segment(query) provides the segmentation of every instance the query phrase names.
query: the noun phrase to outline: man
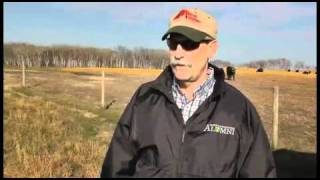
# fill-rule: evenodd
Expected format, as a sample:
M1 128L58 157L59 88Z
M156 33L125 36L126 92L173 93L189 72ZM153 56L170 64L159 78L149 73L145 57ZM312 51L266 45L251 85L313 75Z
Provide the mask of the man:
M101 177L276 177L275 166L266 134L256 110L246 97L233 87L225 82L223 70L208 64L208 60L214 56L217 50L217 24L213 17L198 9L184 9L171 17L168 31L164 35L162 39L167 41L171 60L170 64L156 80L141 85L135 93L120 119L116 128L102 167Z

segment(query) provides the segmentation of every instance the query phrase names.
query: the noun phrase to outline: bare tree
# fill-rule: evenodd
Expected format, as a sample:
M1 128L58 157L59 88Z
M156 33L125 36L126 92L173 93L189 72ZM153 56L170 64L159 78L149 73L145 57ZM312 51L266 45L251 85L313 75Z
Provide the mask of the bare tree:
M305 67L304 62L302 61L298 61L296 62L294 67L296 68L294 69L304 69Z

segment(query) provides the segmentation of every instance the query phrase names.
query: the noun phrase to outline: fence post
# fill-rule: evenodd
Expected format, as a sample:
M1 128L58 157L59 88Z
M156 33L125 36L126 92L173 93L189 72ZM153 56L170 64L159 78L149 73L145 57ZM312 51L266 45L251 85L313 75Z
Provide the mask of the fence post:
M102 69L102 73L101 88L101 104L103 108L105 104L104 99L104 84L105 74L103 70Z
M275 149L277 148L278 140L278 114L279 106L278 102L279 96L279 88L280 87L276 86L274 88L274 104L273 109L274 113L273 124L273 133L272 144L272 148Z
M22 62L22 86L25 87L25 64L23 59Z

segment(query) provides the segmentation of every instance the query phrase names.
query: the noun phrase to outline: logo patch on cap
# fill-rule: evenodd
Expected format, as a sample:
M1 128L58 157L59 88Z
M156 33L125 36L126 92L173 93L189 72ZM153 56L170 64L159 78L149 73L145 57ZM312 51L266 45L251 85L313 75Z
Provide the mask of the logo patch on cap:
M197 17L198 16L194 14L187 10L184 9L182 10L175 16L173 20L179 19L179 18L184 16L186 19L199 23L200 23L200 22Z

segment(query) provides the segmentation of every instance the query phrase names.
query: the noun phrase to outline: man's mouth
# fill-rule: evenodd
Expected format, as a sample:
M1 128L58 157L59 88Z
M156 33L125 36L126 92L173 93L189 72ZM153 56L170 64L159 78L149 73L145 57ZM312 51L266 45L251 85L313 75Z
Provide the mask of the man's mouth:
M190 64L176 64L172 63L171 65L174 67L179 66L183 67L187 67L191 68L193 66Z
M186 65L180 64L175 64L172 66L184 66Z

